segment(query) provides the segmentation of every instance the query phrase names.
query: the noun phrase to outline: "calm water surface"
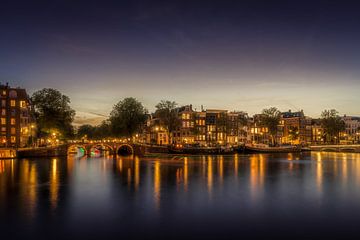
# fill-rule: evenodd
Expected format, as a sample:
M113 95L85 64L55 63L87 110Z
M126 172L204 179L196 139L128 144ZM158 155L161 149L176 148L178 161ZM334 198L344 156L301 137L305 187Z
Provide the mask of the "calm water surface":
M108 157L78 157L42 159L0 160L0 227L2 235L14 238L27 238L42 237L67 239L71 237L98 238L104 239L159 238L173 239L178 238L218 239L222 238L245 239L261 237L291 239L295 237L302 238L360 238L360 154L344 153L307 153L305 154L265 154L222 156L156 157L139 158L135 157L119 157L115 159Z

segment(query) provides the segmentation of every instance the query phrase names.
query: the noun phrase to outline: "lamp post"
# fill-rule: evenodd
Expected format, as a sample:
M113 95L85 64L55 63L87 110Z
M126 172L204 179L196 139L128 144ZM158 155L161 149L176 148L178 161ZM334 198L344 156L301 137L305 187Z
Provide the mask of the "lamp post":
M34 140L33 132L35 127L32 123L30 127L31 127L31 141L32 147L35 147Z

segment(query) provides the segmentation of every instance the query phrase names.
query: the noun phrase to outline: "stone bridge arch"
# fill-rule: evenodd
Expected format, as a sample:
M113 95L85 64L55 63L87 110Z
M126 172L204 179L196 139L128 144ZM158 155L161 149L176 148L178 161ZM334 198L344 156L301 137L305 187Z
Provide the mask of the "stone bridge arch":
M134 147L130 144L124 143L125 144L120 144L117 146L115 154L118 155L127 156L131 155L135 155L135 151Z
M68 144L67 150L67 154L68 154L74 151L74 149L83 149L84 153L84 155L87 155L88 151L87 146L82 144L70 144L69 146Z
M94 148L95 148L99 146L104 147L108 149L109 149L109 153L112 154L114 153L114 146L111 145L106 143L90 143L92 144L88 144L89 153L93 147Z

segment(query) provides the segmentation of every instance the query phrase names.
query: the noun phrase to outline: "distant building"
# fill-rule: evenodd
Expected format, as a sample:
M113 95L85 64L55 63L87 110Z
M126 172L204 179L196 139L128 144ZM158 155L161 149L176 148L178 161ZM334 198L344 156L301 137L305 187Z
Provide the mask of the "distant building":
M195 112L195 125L194 129L195 135L195 143L199 144L201 146L205 146L206 144L206 137L207 133L206 128L206 112L202 110L201 112Z
M270 137L268 128L262 123L263 114L255 114L253 117L249 118L248 125L247 143L248 142L254 144L260 144L258 143L265 144L270 144Z
M23 147L27 145L33 133L31 113L31 108L29 96L27 94L25 89L16 88L12 88L8 84L4 85L0 85L1 105L1 116L0 147Z
M321 119L312 119L311 127L312 131L311 138L311 144L320 144L324 143L325 135L324 129L323 128L321 124Z
M345 143L359 143L360 141L360 117L356 117L348 116L344 115L342 118L345 124L345 132L341 135L343 135L342 138Z
M186 144L193 144L195 140L195 134L194 130L195 124L195 111L193 111L192 106L193 105L188 105L180 107L177 109L179 120L180 118L180 125L173 133L173 143Z
M280 143L285 144L303 144L307 143L311 141L312 132L311 125L311 118L305 116L303 111L293 112L290 109L288 112L284 112L281 114L281 118L279 126L280 135L278 134L279 139L280 137Z
M208 146L222 145L226 145L227 129L226 130L227 124L227 110L221 110L210 109L206 110L206 117L205 121L207 134L206 137L206 142Z
M146 126L144 128L144 136L145 143L149 144L164 145L168 145L169 143L169 135L167 130L162 126L159 118L155 118L154 116L149 114L146 122Z

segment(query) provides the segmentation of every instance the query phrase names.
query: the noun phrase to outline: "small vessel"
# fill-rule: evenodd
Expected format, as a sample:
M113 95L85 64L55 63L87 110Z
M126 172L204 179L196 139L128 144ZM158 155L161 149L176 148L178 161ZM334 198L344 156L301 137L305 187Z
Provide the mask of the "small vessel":
M235 153L235 152L234 148L230 147L198 147L182 146L180 147L176 146L174 147L169 147L169 153L176 154L206 154L204 155L211 154L231 154Z
M302 151L301 147L297 146L287 146L271 147L267 145L261 144L257 144L259 145L245 145L245 152L249 152L266 153L283 153L296 152L300 152Z

